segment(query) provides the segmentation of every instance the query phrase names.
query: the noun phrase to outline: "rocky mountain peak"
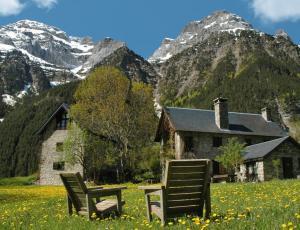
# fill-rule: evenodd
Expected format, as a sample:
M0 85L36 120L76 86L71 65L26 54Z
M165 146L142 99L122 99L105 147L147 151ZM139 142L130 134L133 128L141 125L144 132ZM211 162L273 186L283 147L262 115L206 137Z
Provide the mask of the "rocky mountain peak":
M220 31L233 31L233 32L237 30L249 30L253 29L252 25L245 21L244 19L237 15L226 11L217 11L212 14L213 15L208 16L203 19L199 21L193 21L188 24L183 30L183 33L200 33Z
M126 43L121 41L115 40L109 37L108 37L103 40L97 43L92 50L92 53L84 64L79 69L77 73L84 74L85 74L90 70L97 64L101 62L104 58L108 56L120 48L125 47L126 47Z
M290 40L291 42L291 39L287 32L282 29L278 29L275 34L275 38L283 38L287 40Z
M241 17L235 14L225 11L217 11L211 15L204 18L198 21L193 21L187 24L179 35L176 39L164 39L161 45L153 54L148 60L153 63L163 63L174 55L193 45L197 43L205 40L209 38L212 33L220 33L225 32L233 34L239 36L240 32L244 30L254 30L251 24L247 22Z
M21 32L41 33L41 31L48 32L46 33L51 33L59 37L66 39L68 39L67 34L63 31L56 27L47 25L41 22L31 20L25 19L27 20L22 20L18 21L15 23L10 24L3 27L12 30L13 30L23 33Z

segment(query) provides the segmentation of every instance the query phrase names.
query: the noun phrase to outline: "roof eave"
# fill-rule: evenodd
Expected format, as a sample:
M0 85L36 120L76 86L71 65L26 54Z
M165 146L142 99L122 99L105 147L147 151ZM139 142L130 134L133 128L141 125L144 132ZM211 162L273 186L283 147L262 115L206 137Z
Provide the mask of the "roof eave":
M62 103L52 114L49 118L40 128L36 133L37 135L38 133L38 135L42 133L45 128L53 118L60 110L62 108L66 110L64 111L69 111L69 107L66 103Z

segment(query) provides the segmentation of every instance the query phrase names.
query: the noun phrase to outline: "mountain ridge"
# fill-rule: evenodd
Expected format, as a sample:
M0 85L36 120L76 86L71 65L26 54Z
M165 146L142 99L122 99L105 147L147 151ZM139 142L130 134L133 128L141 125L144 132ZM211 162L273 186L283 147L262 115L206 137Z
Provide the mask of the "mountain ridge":
M235 14L231 13L227 11L217 11L210 15L200 20L192 21L186 25L178 36L174 39L167 38L163 40L161 46L147 59L151 63L162 63L166 61L174 55L195 44L203 41L209 38L212 33L223 33L221 32L231 33L237 35L244 30L254 30L251 24L247 22L241 17Z

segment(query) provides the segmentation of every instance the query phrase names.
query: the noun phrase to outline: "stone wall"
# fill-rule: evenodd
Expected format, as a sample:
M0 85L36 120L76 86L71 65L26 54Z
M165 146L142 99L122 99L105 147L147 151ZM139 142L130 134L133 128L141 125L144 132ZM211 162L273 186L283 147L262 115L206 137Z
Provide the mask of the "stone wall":
M41 185L61 185L62 183L59 174L63 172L78 172L83 173L83 169L82 168L79 164L74 166L71 165L66 163L65 166L65 170L61 171L57 170L53 170L53 163L63 161L63 153L61 152L57 152L56 149L56 144L59 143L63 143L67 136L67 130L57 130L43 143L42 148L42 150L40 164L40 179L39 181Z
M262 161L259 161L255 162L251 162L248 164L244 164L240 165L240 174L239 172L240 178L237 179L242 182L247 181L264 181L264 162ZM252 175L249 175L250 174Z
M298 146L291 142L292 141L287 140L274 150L262 160L255 161L247 163L248 167L250 164L251 166L255 165L257 169L257 177L258 181L266 181L277 178L276 171L273 165L273 164L272 160L276 159L280 159L280 161L282 157L291 157L293 160L293 168L294 178L297 178L297 175L300 175L300 167L299 163L300 163L298 159L300 159L300 150ZM242 164L240 168L240 172L242 175L242 180L246 181L247 180L251 180L249 175L247 179L246 172L246 168L247 168L246 164ZM280 162L279 173L279 179L283 179L283 174L282 161ZM249 166L248 168L248 173L249 171Z
M204 133L186 132L176 132L175 143L175 153L176 159L197 158L201 158L214 159L220 152L218 147L213 147L213 137L222 137L222 145L226 144L229 138L236 137L243 143L245 143L246 139L250 139L253 145L254 144L260 143L268 140L275 139L270 137L253 136L239 135L217 134ZM193 139L193 143L194 149L190 152L184 152L184 138L192 135Z
M181 133L175 132L174 138L175 140L175 159L181 159L181 154L184 150L184 140L182 138L184 137L181 135L179 134Z
M298 146L292 142L288 140L283 143L277 148L268 155L264 160L264 168L265 180L270 180L274 178L276 178L276 171L273 165L272 160L275 159L280 159L280 161L282 157L291 157L293 160L293 170L294 178L297 178L297 175L300 175L300 167L299 163L300 155L300 150ZM279 178L283 179L283 175L282 160L280 165L279 172Z

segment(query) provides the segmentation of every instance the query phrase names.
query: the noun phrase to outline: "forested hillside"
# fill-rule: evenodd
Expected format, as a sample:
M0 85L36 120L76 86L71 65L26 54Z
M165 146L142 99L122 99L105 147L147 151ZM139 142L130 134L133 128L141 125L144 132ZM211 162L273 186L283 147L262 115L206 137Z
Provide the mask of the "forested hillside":
M57 108L62 102L72 103L74 92L79 82L74 82L61 86L59 86L48 91L43 92L39 96L25 97L21 103L17 104L13 111L8 114L0 125L0 160L0 177L9 177L19 175L28 175L34 173L38 170L39 157L42 140L42 137L36 133L41 126Z
M199 43L174 56L164 63L159 66L160 74L163 76L160 81L158 90L160 98L160 102L164 105L211 109L213 99L220 96L228 98L230 111L249 112L260 113L260 109L267 106L272 110L273 120L280 122L284 122L282 116L286 116L296 118L299 111L297 105L300 99L300 49L289 40L281 37L276 38L272 36L264 34L260 34L254 31L242 31L239 36L226 33L212 35L209 40ZM289 128L295 128L288 123Z

